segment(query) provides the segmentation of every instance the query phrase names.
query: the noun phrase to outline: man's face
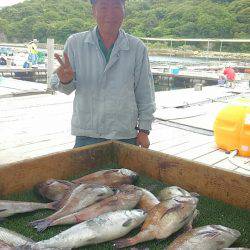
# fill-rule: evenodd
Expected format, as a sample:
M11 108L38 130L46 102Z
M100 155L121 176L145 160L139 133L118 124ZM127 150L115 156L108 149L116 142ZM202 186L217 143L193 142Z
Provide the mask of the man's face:
M93 12L99 28L107 33L111 33L111 34L118 31L122 24L124 17L125 13L124 6L122 0L96 0L96 2L93 6Z

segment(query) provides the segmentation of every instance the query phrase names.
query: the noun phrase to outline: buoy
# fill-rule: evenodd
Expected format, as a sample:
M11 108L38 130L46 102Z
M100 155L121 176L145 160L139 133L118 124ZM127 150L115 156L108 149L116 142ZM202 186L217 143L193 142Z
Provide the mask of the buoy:
M248 157L250 156L250 99L244 98L240 98L235 100L230 103L219 112L216 118L214 125L214 131L215 139L216 143L219 148L230 152L236 150L238 151L238 155Z

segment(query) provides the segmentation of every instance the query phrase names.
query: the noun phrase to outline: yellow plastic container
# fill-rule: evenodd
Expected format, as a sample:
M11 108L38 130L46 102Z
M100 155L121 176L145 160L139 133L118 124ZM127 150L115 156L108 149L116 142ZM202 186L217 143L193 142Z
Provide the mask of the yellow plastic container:
M238 155L243 156L250 157L250 99L240 98L241 99L234 100L220 111L215 121L214 126L214 130L215 140L218 147L224 150L229 151L238 150Z

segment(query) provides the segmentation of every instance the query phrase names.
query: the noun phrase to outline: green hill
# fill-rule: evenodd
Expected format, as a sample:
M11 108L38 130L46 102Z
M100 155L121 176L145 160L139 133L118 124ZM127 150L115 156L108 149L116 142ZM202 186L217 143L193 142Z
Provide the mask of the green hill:
M148 37L178 37L201 38L250 38L250 4L249 0L236 0L232 1L222 0L143 0L129 0L126 4L126 19L123 27L127 32L137 36ZM4 37L9 42L26 42L34 38L38 39L41 42L45 42L48 37L55 38L56 43L64 43L66 38L73 33L86 30L94 26L95 23L92 17L91 6L87 0L27 0L22 3L0 10L0 37Z

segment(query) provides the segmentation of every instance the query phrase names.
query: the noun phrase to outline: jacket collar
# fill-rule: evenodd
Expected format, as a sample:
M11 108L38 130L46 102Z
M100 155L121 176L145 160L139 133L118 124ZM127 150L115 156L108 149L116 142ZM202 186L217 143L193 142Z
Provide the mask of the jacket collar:
M114 48L116 47L117 50L129 50L129 42L126 33L121 29L120 28L117 40L115 41ZM84 40L85 43L89 43L94 45L98 45L98 39L96 33L97 26L88 32Z

